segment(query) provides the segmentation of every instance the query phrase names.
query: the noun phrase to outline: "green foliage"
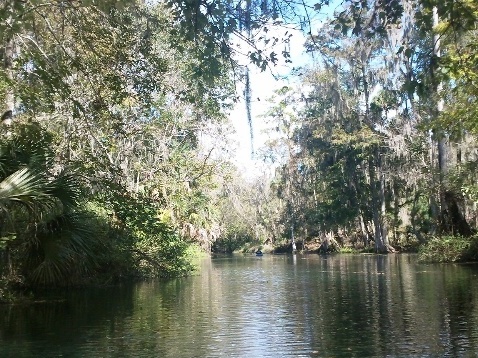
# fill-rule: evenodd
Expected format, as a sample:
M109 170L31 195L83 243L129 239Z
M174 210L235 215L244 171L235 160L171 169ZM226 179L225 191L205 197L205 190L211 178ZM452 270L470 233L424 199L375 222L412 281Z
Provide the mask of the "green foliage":
M343 35L359 36L363 35L369 38L379 35L383 35L391 25L399 23L403 12L403 3L399 0L390 0L385 2L378 2L374 3L363 1L349 1L344 3L347 4L344 10L337 14L334 20L335 29L341 31ZM363 15L363 14L371 13L370 19Z
M19 125L12 128L12 135L1 145L0 152L1 173L0 178L0 250L7 261L2 261L2 273L9 281L15 277L23 277L22 282L32 286L45 286L75 284L93 281L107 281L130 277L168 277L186 274L193 269L190 263L189 246L174 230L159 219L160 208L157 203L145 197L135 198L124 193L110 192L109 210L102 203L81 205L84 191L76 173L64 170L55 175L49 171L55 161L48 139L43 142L28 142L33 133L41 138L53 138L36 125L28 126Z
M117 248L111 248L118 250L118 254L111 256L125 256L130 258L126 261L132 262L131 272L121 274L139 277L168 277L188 274L193 268L188 260L187 251L190 245L170 226L162 221L160 207L152 200L144 196L133 197L127 194L119 194L110 198L110 205L115 217L118 222L119 230L118 234L122 237L119 243L112 240L111 246L120 244Z
M467 238L456 236L432 237L425 246L420 247L419 254L419 261L428 263L437 262L441 263L446 262L459 262L474 261L478 260L478 236L475 236Z
M429 234L432 230L432 220L430 213L429 198L425 195L429 193L424 192L424 193L417 192L414 197L410 212L411 226L411 232L415 234L420 233Z
M212 31L203 38L189 37L182 25L190 20L165 4L130 1L73 2L30 0L21 2L10 1L0 4L0 17L9 20L0 24L3 44L16 45L14 59L6 58L6 52L0 52L6 64L0 70L0 94L5 98L12 93L15 98L14 127L0 127L5 142L0 145L0 248L14 263L14 272L29 284L46 285L118 280L125 278L181 275L190 272L191 238L183 239L180 234L185 223L205 232L214 228L216 215L211 196L218 167L209 154L200 153L199 131L224 119L223 109L231 103L232 83L228 77L226 33L236 27L231 22L227 27L209 27L212 18L207 16L205 27Z
M251 233L240 231L242 230L232 227L228 227L228 233L224 234L216 241L214 243L212 247L212 252L219 253L232 253L240 250L244 248L248 244L256 243Z
M0 150L0 160L2 167L0 178L0 234L3 252L7 252L11 273L23 274L28 282L35 285L49 285L70 282L93 266L92 249L94 238L93 233L88 226L83 213L77 210L81 191L81 184L74 173L63 171L55 175L49 171L52 164L52 153L49 148L49 134L35 125L18 125L12 129L10 137L2 143ZM39 139L36 142L32 139L35 135Z
M344 246L345 247L341 247L338 249L338 253L345 254L355 254L359 252L358 250L352 247Z
M29 281L35 285L46 286L59 284L64 285L79 282L92 273L97 264L95 255L95 251L101 250L102 246L91 226L91 219L86 212L74 211L55 216L51 219L40 223L34 232L27 233L32 239L28 240L27 237L19 237L23 242L16 253L17 260L26 257L22 269Z
M393 243L394 247L397 247L400 252L417 252L421 244L421 242L418 238L416 234L413 233L413 231L403 232L398 231L397 236Z

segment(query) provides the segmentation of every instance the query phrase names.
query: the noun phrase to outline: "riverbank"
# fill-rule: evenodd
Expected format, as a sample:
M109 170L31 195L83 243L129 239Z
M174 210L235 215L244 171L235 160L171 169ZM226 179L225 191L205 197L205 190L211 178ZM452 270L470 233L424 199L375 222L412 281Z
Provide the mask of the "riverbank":
M458 236L429 237L426 242L420 245L416 242L400 246L398 245L393 247L393 253L418 253L418 262L427 263L447 263L470 262L478 262L478 234L467 238ZM322 252L323 246L319 239L309 239L309 240L296 242L296 251L302 253L309 254L326 253L375 253L374 246L369 246L339 245L336 241L327 246L327 250ZM242 253L254 253L258 250L270 254L278 254L293 253L292 243L289 241L284 241L273 245L269 244L263 245L251 245L245 246L235 252Z
M445 263L478 262L478 235L470 238L465 238L457 236L437 237L432 237L424 244L414 250L397 250L397 253L418 253L417 261L424 263ZM34 288L25 284L20 277L13 278L0 277L0 303L11 303L34 302L36 296ZM159 275L148 276L145 271L143 276L127 277L111 276L111 272L104 272L102 276L91 277L81 282L77 282L72 286L65 286L59 290L75 287L103 287L116 284L135 281L143 281ZM259 250L266 254L285 254L292 253L292 244L288 240L275 245L268 244L264 245L250 244L235 252L252 255ZM300 241L296 242L296 252L307 254L320 254L321 243L319 239L312 239L304 242ZM190 264L191 270L184 272L176 277L192 274L200 259L207 255L196 246L192 245L185 256ZM328 253L340 254L345 253L374 253L373 247L357 248L350 246L340 246L332 243L329 247Z

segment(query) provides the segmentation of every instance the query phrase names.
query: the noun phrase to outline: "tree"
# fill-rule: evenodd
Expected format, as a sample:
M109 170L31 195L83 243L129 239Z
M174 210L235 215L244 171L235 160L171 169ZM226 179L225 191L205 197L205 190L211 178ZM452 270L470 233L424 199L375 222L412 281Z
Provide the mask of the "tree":
M66 170L55 174L51 173L53 152L48 148L52 137L36 125L19 126L15 125L11 137L0 147L1 176L0 187L0 234L6 267L9 275L25 274L28 281L34 284L54 284L61 281L68 282L93 266L92 250L96 243L92 240L94 236L92 230L86 223L84 215L78 208L81 192L81 185L75 174Z
M8 1L1 4L0 14L11 20L0 25L3 43L7 44L8 51L1 53L6 65L0 73L0 89L6 109L11 107L10 94L14 95L15 100L11 126L2 126L2 136L6 141L13 136L26 141L24 163L41 163L40 174L19 168L5 174L6 185L22 184L24 193L4 191L5 209L17 204L10 195L20 195L26 206L31 205L42 220L33 215L22 215L22 223L30 228L43 228L54 235L42 239L53 252L61 253L57 245L68 232L75 237L70 210L51 208L60 198L43 193L58 179L58 186L72 187L61 173L71 169L82 181L82 190L75 198L75 205L85 205L89 214L86 218L75 212L78 219L75 224L99 228L99 239L88 247L65 245L71 254L62 265L53 259L45 265L46 251L34 242L27 248L26 241L15 234L15 239L5 239L8 255L15 251L15 270L24 274L31 283L49 284L83 280L81 264L94 261L94 277L107 273L113 277L184 274L190 270L185 254L187 249L197 238L182 236L184 225L190 224L201 230L212 232L216 221L212 208L211 188L213 175L219 164L210 153L202 151L201 136L212 123L220 128L232 87L229 78L219 76L227 73L229 64L223 60L219 47L206 48L207 44L185 37L171 11L162 4L149 5L135 2L49 2L33 1ZM4 212L2 227L4 238L10 238L12 230L7 224L16 221ZM38 139L24 131L17 131L25 122L37 129ZM43 152L48 151L48 160L33 160L41 143ZM53 212L47 215L40 208L43 199ZM205 71L205 60L215 64L211 71ZM5 164L12 165L14 157L5 155ZM34 274L36 267L44 267L42 275ZM210 246L211 234L204 244ZM64 224L68 230L58 229ZM45 134L49 139L40 141ZM30 264L21 265L22 259Z

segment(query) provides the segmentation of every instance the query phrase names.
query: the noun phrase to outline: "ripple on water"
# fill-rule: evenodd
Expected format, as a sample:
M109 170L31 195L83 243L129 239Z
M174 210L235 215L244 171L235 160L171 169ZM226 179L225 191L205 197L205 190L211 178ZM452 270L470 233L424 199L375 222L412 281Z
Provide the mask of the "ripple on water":
M321 257L313 255L292 257L265 255L259 259L255 257L236 257L205 262L205 268L199 276L165 282L153 282L118 288L86 291L72 295L66 304L49 306L17 307L0 312L0 357L220 357L421 357L440 357L471 356L478 351L478 284L475 269L468 267L455 267L450 272L439 266L431 266L419 274L410 256L398 255L392 258L354 255Z

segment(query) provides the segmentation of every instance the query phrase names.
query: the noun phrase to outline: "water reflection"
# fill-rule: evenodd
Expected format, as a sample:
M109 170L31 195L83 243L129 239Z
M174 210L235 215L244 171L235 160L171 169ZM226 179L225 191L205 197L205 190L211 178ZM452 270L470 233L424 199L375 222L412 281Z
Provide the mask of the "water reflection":
M472 265L416 265L414 256L405 255L277 256L266 255L262 257L234 256L204 260L201 275L164 282L159 281L105 289L94 289L69 293L65 300L41 304L0 307L0 357L6 357L153 357L289 357L450 356L470 356L478 351L478 306L477 267Z

